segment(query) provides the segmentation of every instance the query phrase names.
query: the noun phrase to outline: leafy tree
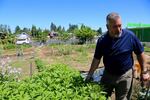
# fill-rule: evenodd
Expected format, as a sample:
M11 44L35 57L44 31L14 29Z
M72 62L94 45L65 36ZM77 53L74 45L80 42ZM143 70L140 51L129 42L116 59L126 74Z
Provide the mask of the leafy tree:
M102 35L102 29L100 27L97 31L98 34L96 35Z
M11 34L12 34L10 27L8 29L8 33Z
M18 26L16 26L15 30L15 34L20 34L21 32L21 28Z
M9 26L7 25L5 25L1 24L0 27L0 37L1 39L5 39L6 36L8 36L8 34L11 34L11 30Z
M0 31L6 33L8 28L8 26L6 25L1 24L0 27Z
M5 39L7 35L8 34L4 32L0 32L0 39Z
M68 41L66 40L70 39L71 35L67 32L63 32L59 35L59 39L60 39L64 41Z
M7 38L7 43L11 44L15 44L16 39L15 36L16 35L10 34L9 35Z
M37 38L41 38L41 37L43 34L41 27L40 29L39 27L36 31L36 36Z
M67 32L72 33L74 33L74 30L77 29L78 29L78 25L75 25L69 24L69 28L68 28Z
M81 25L80 29L76 29L75 31L75 35L79 40L79 44L83 44L87 42L85 41L89 41L93 39L96 34L97 33L90 28L90 27L83 25Z
M45 44L46 42L49 31L50 30L45 29L43 32L40 28L37 30L38 35L37 38L39 41L42 41L40 42Z
M46 28L43 32L43 36L47 37L50 31L47 29Z
M30 29L29 29L25 27L24 27L22 31L28 33L30 33Z

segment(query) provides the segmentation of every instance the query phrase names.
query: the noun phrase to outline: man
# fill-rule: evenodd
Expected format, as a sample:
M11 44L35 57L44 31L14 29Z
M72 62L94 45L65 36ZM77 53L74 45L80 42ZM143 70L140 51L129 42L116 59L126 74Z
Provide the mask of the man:
M118 13L113 12L113 13L108 14L106 18L107 26L108 31L98 39L95 51L94 57L92 62L91 67L88 74L86 78L86 81L90 80L95 70L97 69L100 62L101 57L103 56L103 61L105 68L104 73L101 80L101 84L104 86L104 90L105 90L107 94L107 98L109 95L110 97L113 90L115 88L116 100L130 100L131 89L133 76L132 69L134 61L133 63L132 51L133 52L137 55L137 57L138 61L141 67L142 73L144 75L147 70L145 67L144 49L138 38L134 35L134 33L128 30L124 29L122 29L122 25L121 18ZM147 80L142 77L141 76L142 80Z

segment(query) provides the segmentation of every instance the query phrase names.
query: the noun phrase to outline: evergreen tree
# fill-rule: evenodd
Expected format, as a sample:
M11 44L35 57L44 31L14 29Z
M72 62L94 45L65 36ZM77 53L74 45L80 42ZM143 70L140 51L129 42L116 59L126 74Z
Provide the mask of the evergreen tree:
M32 25L31 31L31 35L34 37L38 36L37 35L37 30L35 25Z
M57 29L56 25L52 22L50 26L50 30L52 31L56 31Z
M15 30L15 34L20 34L21 32L21 30L19 26L16 26Z

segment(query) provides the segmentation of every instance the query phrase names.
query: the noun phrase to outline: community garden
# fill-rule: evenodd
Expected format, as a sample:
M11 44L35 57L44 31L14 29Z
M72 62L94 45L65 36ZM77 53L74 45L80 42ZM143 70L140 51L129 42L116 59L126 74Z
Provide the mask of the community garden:
M80 99L87 100L105 100L105 94L102 90L102 88L99 84L90 82L91 83L85 83L83 77L81 76L81 72L85 72L89 70L93 55L94 54L95 44L73 45L63 45L49 44L51 45L39 46L29 46L31 47L25 46L21 49L23 54L18 56L17 54L17 50L16 48L7 50L2 50L1 53L0 72L1 70L0 79L0 98L4 99L5 100L11 99L20 100L41 99L48 100L69 99L74 100ZM146 55L150 55L150 49L145 47ZM102 62L99 67L103 67L103 66ZM134 96L137 97L137 95Z
M0 98L6 100L11 99L20 100L41 99L48 100L69 99L78 100L80 99L87 100L91 99L96 100L105 100L105 93L103 93L102 88L98 85L100 84L92 83L85 83L82 77L81 76L80 71L86 70L89 69L89 66L91 62L93 50L95 47L95 45L47 45L49 46L23 48L23 55L16 56L16 49L7 50L3 50L3 53L1 53L1 61L0 72L1 70L0 79Z
M22 30L17 25L16 29L16 33L10 34L12 32L2 32L0 35L1 36L0 41L0 99L3 100L106 100L105 93L102 86L97 83L91 82L85 83L81 73L85 72L85 73L89 70L92 60L96 44L95 42L86 42L93 40L93 38L101 33L101 29L97 30L93 30L85 25L81 25L81 27L74 25L70 25L68 30L66 32L63 28L59 27L57 28L52 22L51 29L59 32L58 37L53 37L47 38L48 33L49 35L50 30L45 30L37 29L36 26L32 26L31 30L26 28ZM31 44L25 45L27 44L21 44L15 45L15 36L23 32L30 33L29 34L33 40ZM140 83L137 81L134 86L133 96L133 100L139 99ZM145 45L145 52L147 59L149 66L150 64L150 48ZM51 42L53 39L59 41L63 41L63 43L60 42L56 44ZM72 39L77 38L79 43L73 43ZM104 67L102 59L99 67ZM40 42L40 45L34 45L37 43L36 41ZM67 40L71 40L69 44L67 44ZM47 42L49 39L51 43Z

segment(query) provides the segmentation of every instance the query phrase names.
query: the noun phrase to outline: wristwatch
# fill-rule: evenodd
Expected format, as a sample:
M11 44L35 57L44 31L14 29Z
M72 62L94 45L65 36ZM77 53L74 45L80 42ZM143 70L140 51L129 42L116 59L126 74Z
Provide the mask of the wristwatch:
M142 71L142 74L147 74L149 72L147 71Z

